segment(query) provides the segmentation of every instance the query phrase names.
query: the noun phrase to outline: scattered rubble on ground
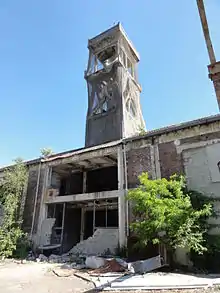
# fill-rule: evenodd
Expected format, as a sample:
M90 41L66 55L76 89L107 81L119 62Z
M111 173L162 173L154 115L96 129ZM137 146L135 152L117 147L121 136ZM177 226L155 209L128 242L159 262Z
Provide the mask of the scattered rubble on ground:
M69 277L74 276L93 283L97 289L110 291L147 290L161 290L198 289L211 288L216 285L220 284L220 278L211 278L208 276L196 276L184 274L165 273L157 272L152 272L162 266L162 261L160 255L146 260L137 261L132 263L128 263L123 259L115 257L110 258L98 256L75 255L71 253L67 253L62 255L58 255L52 254L48 257L42 254L40 254L36 260L38 262L45 262L53 264L58 264L58 266L54 266L52 270L55 275L59 277Z
M131 263L128 264L129 271L130 271L133 273L143 274L147 272L155 270L162 267L162 263L160 255L158 255L158 256L144 260L138 261Z
M48 260L48 259L45 255L41 254L37 257L39 258L36 258L36 261L39 262L47 262Z
M104 267L105 263L106 265L106 260L103 258L94 256L90 256L86 258L85 264L87 268L92 269L97 269L103 267Z
M118 245L118 229L116 228L109 228L107 229L103 228L98 228L91 237L87 238L87 239L80 242L69 251L69 253L74 254L95 255L100 255L105 253L106 249L112 254L114 254L114 252Z
M112 260L106 260L104 265L101 267L94 270L89 273L92 275L97 275L109 273L120 272L124 272L126 271L125 267L124 267L114 259L110 259Z

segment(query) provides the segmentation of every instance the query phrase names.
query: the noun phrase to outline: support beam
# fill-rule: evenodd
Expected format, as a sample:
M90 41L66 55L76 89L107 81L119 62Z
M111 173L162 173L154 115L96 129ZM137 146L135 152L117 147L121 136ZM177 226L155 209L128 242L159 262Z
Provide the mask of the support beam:
M83 193L86 193L87 189L87 173L85 170L83 173Z
M124 166L123 155L123 151L121 146L119 146L118 149L118 188L120 192L120 194L118 198L118 204L119 230L119 246L122 247L126 245L126 229L125 225L126 219L126 204L125 199L124 180Z
M95 168L100 168L104 167L100 164L91 162L90 160L84 160L85 163L86 161L89 165L90 169Z
M63 239L64 233L64 229L65 217L66 207L66 203L63 203L62 218L62 223L61 238L61 253L62 251Z
M84 239L84 233L85 219L85 210L83 206L81 209L81 224L80 237L80 241L83 241Z
M37 229L37 235L36 244L38 245L40 242L41 229L42 223L46 217L47 215L47 206L44 201L45 197L47 191L49 186L51 185L52 169L51 167L46 166L45 168L44 179L43 188L41 196L40 207L39 217Z
M95 200L94 199L93 206L93 235L95 231L95 219L96 213L95 215L96 210L95 212L96 204Z
M75 169L79 171L83 171L84 167L83 166L76 163L69 163L66 165L70 166Z
M45 199L44 203L47 204L55 203L72 202L84 202L94 200L100 200L114 198L118 198L122 192L125 192L122 190L116 190L112 191L106 191L100 192L88 193L72 195L61 196L57 196L50 198L45 198Z
M103 157L104 160L114 165L117 165L117 160L113 158L110 156L107 156Z
M204 36L210 61L211 64L208 67L209 73L209 77L212 81L214 86L215 91L218 105L220 111L220 62L216 62L215 52L214 51L209 31L208 23L207 21L205 9L203 0L197 0L197 4L199 12L201 22Z
M216 61L214 50L213 48L211 39L209 31L208 24L206 16L204 4L203 0L197 0L197 2L200 18L202 26L204 36L208 52L211 65L212 63L213 65Z

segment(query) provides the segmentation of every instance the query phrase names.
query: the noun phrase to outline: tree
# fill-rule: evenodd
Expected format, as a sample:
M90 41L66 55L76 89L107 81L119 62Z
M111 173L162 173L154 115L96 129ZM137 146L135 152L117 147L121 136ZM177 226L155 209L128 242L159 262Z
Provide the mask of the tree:
M3 209L3 218L2 223L0 227L0 256L5 257L11 256L16 248L17 241L21 238L24 234L21 228L22 219L21 218L21 205L23 193L23 190L27 182L27 170L25 165L21 159L16 159L14 165L4 171L3 179L0 183L0 203Z
M132 203L134 216L136 220L131 224L131 228L139 238L139 244L146 246L150 242L154 244L164 244L170 252L179 247L184 247L201 254L207 249L204 245L203 235L205 232L204 228L200 223L200 219L206 216L210 216L212 212L212 204L204 204L201 209L194 209L190 197L186 191L184 177L171 176L169 180L164 178L155 180L150 180L147 173L143 173L139 178L140 184L138 188L129 191L128 198Z
M42 157L46 158L53 154L53 152L51 148L43 148L40 150L41 152Z

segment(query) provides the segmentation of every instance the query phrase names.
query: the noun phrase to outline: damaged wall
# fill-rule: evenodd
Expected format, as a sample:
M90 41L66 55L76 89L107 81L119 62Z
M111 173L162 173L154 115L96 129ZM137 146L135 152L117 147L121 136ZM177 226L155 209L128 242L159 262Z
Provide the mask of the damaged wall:
M151 178L168 177L175 173L187 173L189 187L211 194L213 193L218 196L217 190L219 189L219 177L217 164L220 160L219 155L220 131L220 122L215 122L204 125L189 127L178 131L174 130L169 132L161 131L160 134L152 133L125 141L126 156L127 162L127 170L128 188L134 188L139 184L138 177L142 172L148 172ZM38 166L30 166L28 187L24 213L24 220L23 224L25 231L30 232L32 219L37 182L38 170ZM37 202L36 216L34 228L35 233L38 219L41 197L43 190L44 177L45 167L42 167ZM207 160L216 168L207 170ZM114 172L114 182L119 180ZM205 175L205 179L199 180ZM77 183L78 184L77 180L73 180ZM130 214L130 221L132 218Z
M220 197L219 191L220 189L220 162L220 142L220 122L215 122L207 125L192 127L178 131L174 131L156 136L137 139L127 143L127 169L128 187L133 188L137 186L138 182L138 176L143 172L148 172L150 177L157 178L163 177L168 178L174 174L184 174L186 175L189 188L202 192L208 196ZM217 219L210 219L211 223L216 224L220 226L220 217ZM220 202L216 204L216 212L220 214ZM216 228L211 232L215 233L220 232L220 228ZM131 212L130 214L130 222L133 218ZM159 166L159 172L155 171Z
M187 150L183 153L185 172L186 170L187 182L190 189L191 189L200 191L208 197L212 197L219 200L214 203L215 212L217 213L218 217L216 218L210 218L209 222L210 224L219 225L216 227L211 229L209 233L215 234L219 234L220 230L220 191L220 170L218 166L218 162L220 161L220 143L215 144L193 149Z
M152 177L153 168L152 164L153 164L152 154L152 150L151 146L141 147L143 148L134 147L134 149L131 145L130 148L127 152L127 168L128 184L128 188L136 188L139 183L139 181L138 176L142 174L144 172L148 172L150 177Z
M39 166L35 165L29 168L29 176L27 190L27 194L24 207L23 220L23 228L25 232L30 233L32 224L33 215L34 209L34 205L37 187L38 182ZM45 165L42 165L40 173L39 185L38 189L36 207L34 226L33 232L36 233L37 231L38 220L40 211L41 198L43 190L43 187L45 175Z

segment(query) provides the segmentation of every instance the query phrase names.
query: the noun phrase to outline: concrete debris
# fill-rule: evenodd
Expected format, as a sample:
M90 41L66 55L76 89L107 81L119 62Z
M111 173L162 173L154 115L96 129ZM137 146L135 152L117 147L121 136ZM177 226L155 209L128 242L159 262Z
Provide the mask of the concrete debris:
M90 280L96 285L96 289L110 291L125 291L154 290L167 290L172 289L176 290L181 289L189 289L206 288L211 287L220 283L220 278L213 278L209 276L198 276L182 274L164 273L149 273L142 275L132 275L134 274L126 275L118 275L110 273L106 274L102 276L96 276L90 275Z
M128 263L124 260L120 258L115 258L115 259L120 265L126 269L128 269Z
M118 229L116 228L98 228L95 232L92 237L90 237L87 239L80 242L75 246L71 249L69 253L74 254L79 254L88 256L91 255L105 255L107 251L113 254L118 245Z
M53 269L53 273L59 277L69 277L73 275L74 275L75 271L75 270L70 267L71 268L67 268L59 267L60 268L55 268Z
M86 267L92 269L97 269L104 266L106 262L107 261L103 258L94 256L89 256L91 257L87 257L85 263Z
M150 290L158 290L181 289L200 288L204 288L209 287L212 285L210 280L205 280L201 278L195 276L178 274L166 273L150 273L142 275L136 275L124 276L121 278L116 280L111 283L111 288L115 290L123 290L127 289L132 290L137 290L141 289Z
M45 255L41 254L40 254L36 260L38 262L47 262L48 260L48 259Z
M32 250L31 249L28 253L27 257L26 258L27 261L35 261L36 259L36 258Z
M58 263L62 262L62 257L58 255L52 254L51 254L48 259L49 263Z
M161 259L160 255L158 255L158 256L144 260L138 261L131 263L128 264L128 270L133 273L137 273L142 274L155 270L161 267L162 266Z
M84 264L76 264L72 266L73 268L77 270L81 270L86 268L86 265Z
M112 260L107 260L104 266L101 267L96 269L89 273L92 274L98 274L98 275L102 274L118 272L125 272L125 268L121 265L114 259L110 259Z
M71 256L66 254L62 255L61 256L61 261L65 263L68 262L72 262L73 260Z

